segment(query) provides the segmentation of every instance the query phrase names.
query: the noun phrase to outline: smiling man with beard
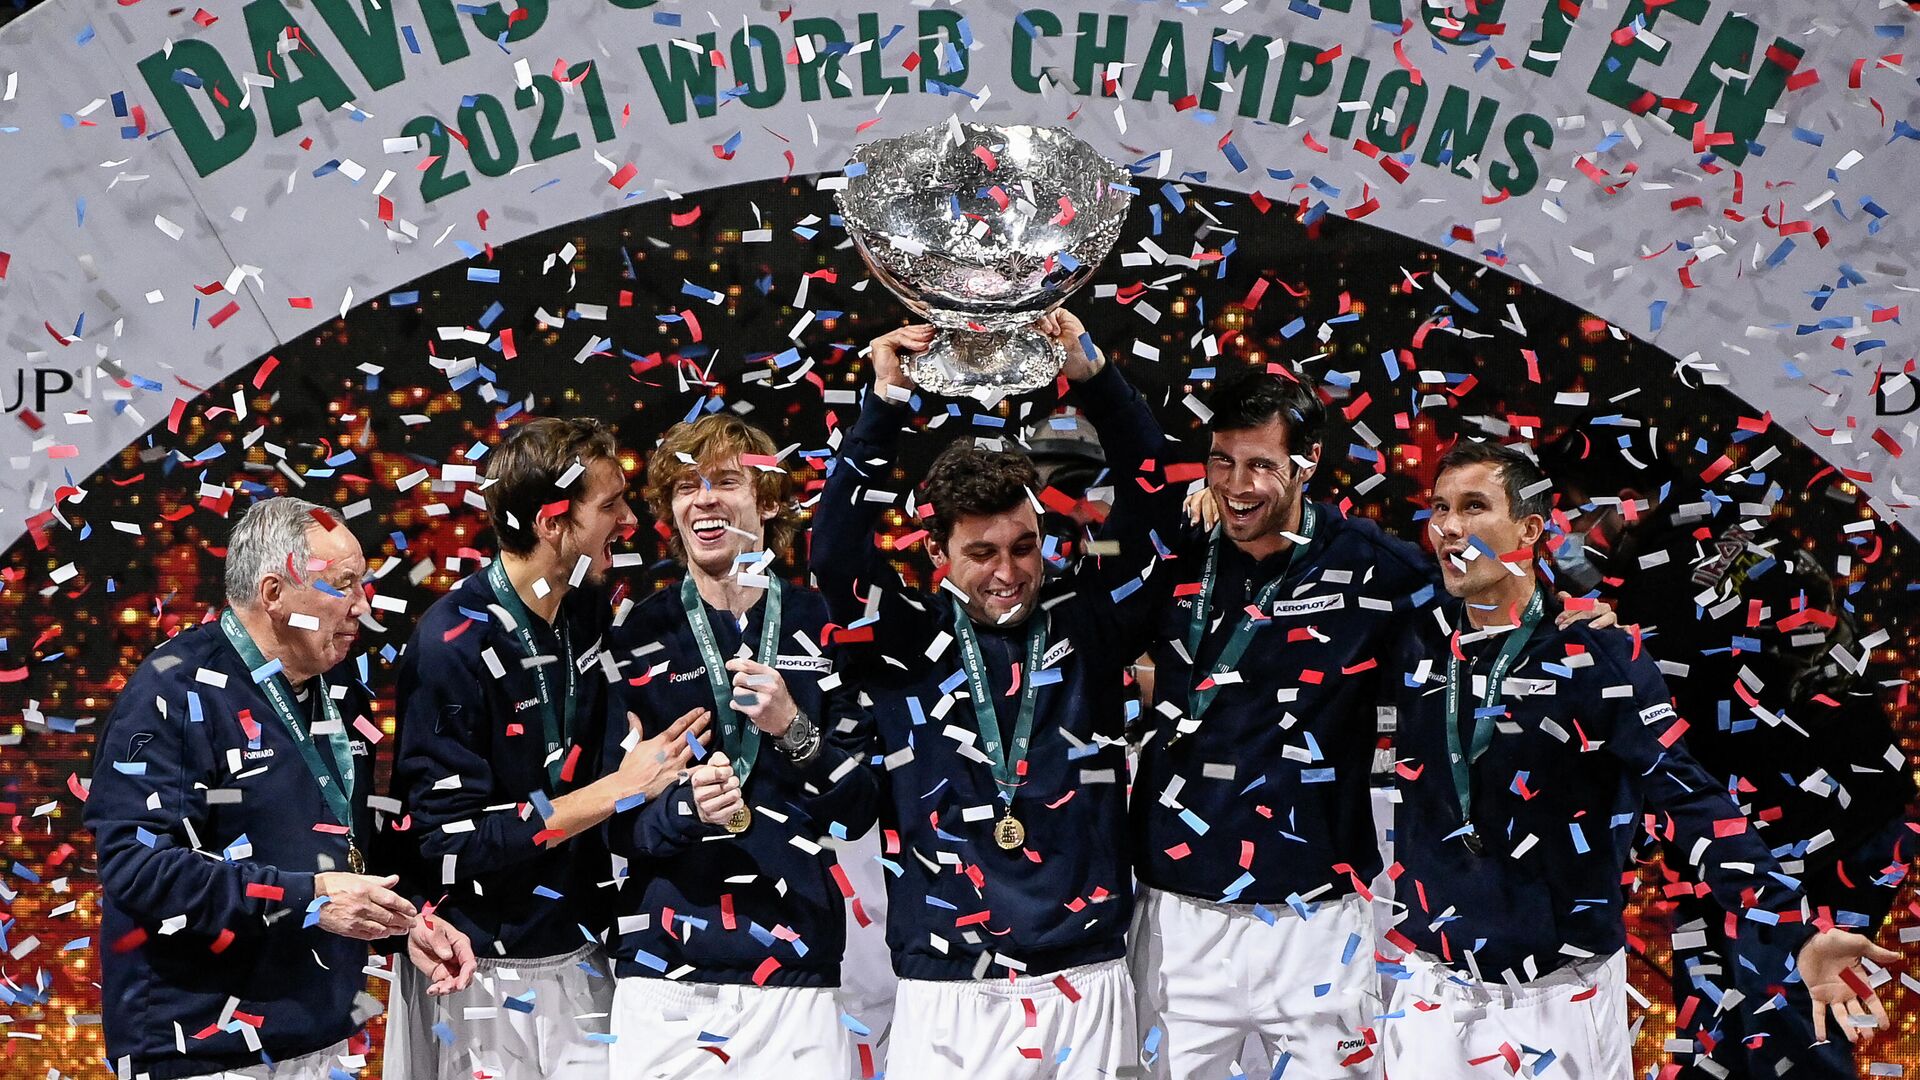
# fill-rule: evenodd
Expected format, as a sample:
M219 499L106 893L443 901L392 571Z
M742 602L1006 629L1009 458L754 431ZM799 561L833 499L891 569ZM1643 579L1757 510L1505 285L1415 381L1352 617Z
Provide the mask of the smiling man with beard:
M712 714L716 749L661 797L623 808L606 826L610 849L629 862L615 902L617 989L612 1006L613 1075L640 1080L711 1076L736 1078L843 1077L853 1074L853 1048L835 997L845 940L843 891L830 839L857 839L873 826L876 782L864 761L868 717L824 646L829 613L820 594L785 582L773 561L794 536L793 483L767 434L732 415L714 415L670 428L647 465L646 497L686 575L643 601L615 628L610 641L625 674L618 692L651 733L674 734L676 716Z
M1125 840L1124 669L1141 652L1147 628L1128 596L1144 591L1134 574L1154 558L1145 530L1109 532L1119 554L1086 557L1057 582L1046 582L1034 466L1022 453L965 439L948 446L930 468L924 486L928 553L943 583L931 591L906 588L875 546L876 519L895 496L868 487L890 470L899 430L912 421L912 388L900 369L900 353L927 349L932 328L918 325L873 341L874 384L832 470L815 519L811 566L839 621L852 625L847 663L873 708L883 788L881 815L889 880L888 941L900 980L886 1072L916 1080L1026 1080L1113 1076L1138 1058L1124 940L1131 897ZM1149 409L1119 373L1093 352L1077 319L1062 310L1040 324L1069 356L1063 371L1104 446L1118 502L1108 522L1116 531L1144 523L1141 467L1165 450Z
M657 794L673 781L691 750L683 735L702 718L690 714L652 740L620 740L635 724L610 724L603 637L610 621L604 586L614 544L635 526L613 432L597 419L539 418L518 426L488 457L484 496L500 554L485 569L462 580L423 615L401 664L397 692L401 718L394 790L410 811L420 857L411 885L421 899L443 898L436 913L470 934L482 968L473 988L440 1004L428 1002L420 979L404 978L398 988L388 1080L464 1080L481 1070L496 1080L605 1077L607 1066L605 1019L613 991L594 933L602 921L593 902L596 882L611 877L597 827L622 799ZM434 1026L453 1032L444 1042Z

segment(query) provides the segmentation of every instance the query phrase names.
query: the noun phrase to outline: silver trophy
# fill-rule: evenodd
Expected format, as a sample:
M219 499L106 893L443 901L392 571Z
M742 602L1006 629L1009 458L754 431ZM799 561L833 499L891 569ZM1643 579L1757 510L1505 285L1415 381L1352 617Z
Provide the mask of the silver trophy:
M1061 348L1032 325L1086 283L1117 240L1133 195L1129 173L1062 128L970 124L953 119L918 132L857 147L836 200L847 230L874 276L913 311L940 329L929 350L906 359L906 375L928 392L948 396L1014 394L1045 386L1066 360Z

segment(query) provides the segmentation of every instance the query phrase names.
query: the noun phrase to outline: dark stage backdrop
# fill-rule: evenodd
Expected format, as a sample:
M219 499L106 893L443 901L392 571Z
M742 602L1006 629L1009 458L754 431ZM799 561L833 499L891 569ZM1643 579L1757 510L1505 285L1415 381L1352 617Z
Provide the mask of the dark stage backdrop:
M440 483L443 465L465 465L521 416L595 414L613 421L636 474L662 430L704 409L735 408L772 431L812 497L834 432L850 424L868 375L858 349L907 318L896 301L868 279L823 195L799 180L707 192L695 200L642 205L490 250L360 307L214 387L175 386L176 411L97 475L82 478L0 562L0 715L4 715L5 905L0 1076L96 1075L100 1069L96 858L80 818L95 729L134 666L165 636L208 617L219 601L221 550L235 516L257 496L291 492L343 510L379 574L378 591L406 609L378 613L386 632L364 638L382 726L391 732L393 659L418 613L490 551L474 483ZM1315 488L1408 535L1437 450L1457 433L1529 426L1553 433L1584 415L1630 411L1656 420L1669 451L1731 498L1754 503L1779 486L1777 521L1827 568L1865 633L1890 632L1872 655L1902 747L1912 752L1916 731L1908 696L1920 630L1909 617L1917 559L1912 539L1869 518L1861 493L1781 429L1655 350L1533 288L1442 251L1341 219L1303 223L1299 207L1150 182L1104 272L1071 305L1192 450L1203 445L1189 394L1203 401L1216 370L1280 359L1300 362L1332 391L1339 423ZM1661 972L1671 961L1660 870L1645 868L1631 914L1634 983L1651 1003L1639 1032L1640 1071L1663 1061L1674 1018ZM1052 391L987 412L956 404L941 436L914 440L900 474L914 476L950 432L1013 429L1050 408ZM1888 987L1900 1028L1869 1060L1920 1066L1918 1025L1906 990ZM1920 926L1920 909L1904 889L1883 942ZM665 550L646 528L633 545L650 562ZM625 587L648 591L656 579L634 566Z

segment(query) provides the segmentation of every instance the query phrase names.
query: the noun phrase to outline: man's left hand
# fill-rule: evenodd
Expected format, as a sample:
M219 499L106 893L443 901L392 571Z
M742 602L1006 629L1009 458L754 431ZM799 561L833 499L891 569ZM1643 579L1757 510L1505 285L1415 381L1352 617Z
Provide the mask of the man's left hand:
M476 967L476 960L468 936L442 918L433 916L430 910L416 919L408 933L408 951L411 962L430 979L428 990L430 996L443 996L465 989L470 983Z
M1827 1041L1827 1014L1830 1010L1848 1042L1857 1048L1867 1046L1876 1031L1890 1027L1887 1012L1867 981L1868 976L1860 962L1864 957L1884 966L1899 961L1899 953L1878 946L1865 936L1841 930L1828 930L1810 938L1800 951L1796 964L1811 997L1815 1040ZM1871 1025L1858 1023L1859 1017L1871 1017Z
M747 657L738 657L725 663L726 669L733 673L733 707L746 716L760 731L776 739L784 735L798 711L782 675L775 669Z

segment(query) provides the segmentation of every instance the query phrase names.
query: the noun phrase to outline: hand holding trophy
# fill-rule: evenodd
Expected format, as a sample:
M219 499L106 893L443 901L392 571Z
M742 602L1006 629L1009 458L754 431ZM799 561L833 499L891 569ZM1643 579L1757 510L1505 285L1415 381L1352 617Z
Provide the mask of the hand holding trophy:
M1127 172L1063 129L962 123L957 119L911 134L858 147L836 200L849 233L874 276L935 329L926 348L901 355L905 377L929 392L946 396L993 396L1030 391L1050 383L1067 358L1062 347L1034 324L1088 281L1117 239L1134 193Z

